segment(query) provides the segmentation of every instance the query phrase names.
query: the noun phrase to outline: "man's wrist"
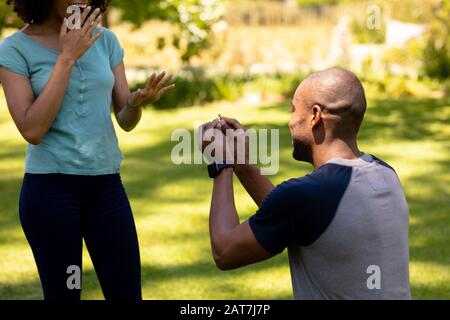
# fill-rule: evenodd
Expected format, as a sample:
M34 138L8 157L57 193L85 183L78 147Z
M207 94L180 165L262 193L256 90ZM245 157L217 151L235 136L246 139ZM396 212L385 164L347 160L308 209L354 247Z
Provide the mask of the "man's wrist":
M232 173L234 170L234 164L220 163L213 162L213 163L207 166L208 170L208 174L210 178L215 178L221 174L224 170L229 169L233 169Z
M221 170L220 173L213 179L218 179L216 178L223 176L221 177L233 176L234 171L234 167L230 167L232 166L228 167L227 167Z
M252 169L252 165L250 164L239 164L235 165L235 170L236 175L244 174Z

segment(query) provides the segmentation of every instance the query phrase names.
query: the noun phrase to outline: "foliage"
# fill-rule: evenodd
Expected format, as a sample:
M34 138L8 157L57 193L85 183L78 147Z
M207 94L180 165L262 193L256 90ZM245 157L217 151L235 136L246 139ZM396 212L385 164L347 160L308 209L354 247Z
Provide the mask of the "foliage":
M166 0L162 1L156 0L113 0L111 4L113 8L119 9L121 13L121 20L130 22L136 26L140 26L146 21L150 19L158 19L171 22L178 26L179 32L173 36L172 43L176 48L182 51L182 56L183 62L188 63L192 57L199 55L202 50L209 48L214 31L222 27L224 23L222 19L224 9L222 4L222 0ZM19 26L20 22L5 1L0 0L0 30L6 26ZM164 39L160 39L158 47L160 50L165 46Z
M8 5L7 5L5 0L0 0L0 35L3 27L18 27L23 24L21 22L14 13L12 9L12 6Z
M201 51L210 47L212 33L223 24L222 18L224 9L221 0L166 0L162 1L156 0L115 0L113 3L114 7L120 9L122 20L131 22L136 26L140 26L146 21L150 19L157 19L169 21L175 24L179 27L179 33L174 35L172 39L172 43L175 47L183 52L182 57L183 61L187 63L195 56L199 54ZM158 47L163 50L165 44L165 40L161 37Z
M429 31L426 45L423 53L424 69L425 74L432 77L441 78L450 78L450 1L446 1L442 0L435 9L433 17L430 23Z
M336 0L297 0L297 4L301 7L319 7L325 5L333 5L338 3L340 1Z
M155 109L169 109L199 105L220 101L232 102L242 98L248 94L256 94L263 99L272 96L290 98L298 85L306 74L299 74L279 73L272 75L259 74L255 75L246 74L221 74L209 72L200 68L184 68L175 78L176 89L155 104ZM425 77L416 79L401 75L395 76L387 72L381 73L367 72L359 76L363 82L369 97L396 98L405 98L409 97L422 98L428 98L436 96L445 96L450 88L450 81L439 81L435 79ZM144 82L134 85L133 90L144 85Z
M386 27L385 23L381 23L381 29L371 29L367 28L367 24L365 19L355 19L351 21L351 26L352 34L353 38L356 43L367 44L377 44L384 43L385 41Z
M235 101L248 93L256 93L263 96L270 95L287 96L291 95L302 78L301 75L283 74L270 75L228 74L215 74L209 73L202 69L196 68L186 68L177 74L173 82L176 84L176 90L165 96L154 105L158 109L168 109L196 105L200 105L217 101ZM141 83L134 86L133 90L138 87L142 87L145 83Z
M433 12L435 7L441 0L409 0L406 6L404 0L381 0L380 3L383 7L389 11L389 15L392 19L412 23L428 23L433 16Z

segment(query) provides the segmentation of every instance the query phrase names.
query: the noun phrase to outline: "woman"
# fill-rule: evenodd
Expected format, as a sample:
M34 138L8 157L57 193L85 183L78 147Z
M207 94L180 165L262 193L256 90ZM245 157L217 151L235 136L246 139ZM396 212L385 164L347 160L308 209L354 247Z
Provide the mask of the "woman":
M73 279L82 264L82 238L86 244L106 299L141 299L140 257L136 230L129 202L120 178L120 165L122 158L110 113L111 101L118 124L126 131L131 131L141 119L141 107L154 102L175 87L166 85L172 78L164 73L151 76L144 89L130 94L123 61L124 52L112 31L98 27L108 3L104 0L91 1L88 8L79 16L81 28L69 30L67 8L73 4L67 0L6 0L27 25L0 43L0 81L3 85L9 110L18 129L28 144L25 172L19 203L20 218L23 229L34 255L42 285L45 299L80 299L80 288ZM77 0L78 4L88 4L87 0Z

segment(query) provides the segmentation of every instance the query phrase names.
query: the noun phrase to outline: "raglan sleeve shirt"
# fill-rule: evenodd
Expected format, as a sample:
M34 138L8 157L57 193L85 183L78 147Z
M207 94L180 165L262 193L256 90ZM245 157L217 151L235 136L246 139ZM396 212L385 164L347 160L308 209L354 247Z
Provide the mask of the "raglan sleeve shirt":
M268 251L274 254L280 253L293 242L303 246L309 246L320 237L330 224L337 210L338 205L347 186L351 173L351 168L329 164L302 178L290 179L275 187L264 200L256 214L249 219L250 226L258 242Z

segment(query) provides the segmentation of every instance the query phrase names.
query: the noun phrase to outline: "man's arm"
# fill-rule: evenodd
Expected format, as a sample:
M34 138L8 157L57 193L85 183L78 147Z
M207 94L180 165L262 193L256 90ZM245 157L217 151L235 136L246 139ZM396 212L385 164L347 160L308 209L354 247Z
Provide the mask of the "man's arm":
M212 250L214 259L219 269L226 270L238 268L250 264L270 258L274 255L263 248L258 242L249 225L248 221L240 224L234 201L233 180L233 168L227 168L222 171L220 175L214 179L214 183L210 215L210 233Z
M248 165L237 165L235 171L235 172L241 183L248 193L252 198L259 208L261 206L262 202L267 196L274 188L274 186L268 178L262 175L259 168L255 165L246 164Z

